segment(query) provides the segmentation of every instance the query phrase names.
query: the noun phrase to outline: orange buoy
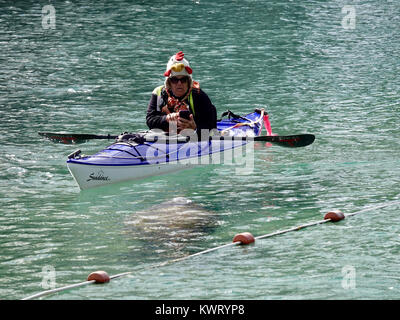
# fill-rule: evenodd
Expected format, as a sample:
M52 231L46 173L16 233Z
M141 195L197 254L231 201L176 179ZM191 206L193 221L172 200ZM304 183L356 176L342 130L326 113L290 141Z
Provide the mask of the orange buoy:
M336 222L344 219L345 218L344 214L340 211L338 210L334 210L336 211L331 211L327 213L324 217L325 220L329 219L333 222Z
M251 233L247 232L245 232L243 233L238 234L233 238L233 242L237 242L240 241L242 245L243 244L245 245L255 242L255 238L254 237Z
M88 275L87 281L95 280L96 283L105 283L110 281L110 278L108 274L104 271L95 271Z

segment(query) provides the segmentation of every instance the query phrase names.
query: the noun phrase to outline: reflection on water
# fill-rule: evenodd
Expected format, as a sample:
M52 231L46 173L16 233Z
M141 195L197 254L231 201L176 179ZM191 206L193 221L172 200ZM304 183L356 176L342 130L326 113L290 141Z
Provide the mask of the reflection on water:
M208 211L188 198L182 197L176 197L172 199L150 207L151 208L136 212L128 217L125 222L126 226L125 232L131 237L139 239L145 242L147 246L153 247L156 253L162 253L174 256L179 256L193 248L193 243L204 240L210 233L210 230L217 224L216 214ZM191 247L186 246L191 245Z

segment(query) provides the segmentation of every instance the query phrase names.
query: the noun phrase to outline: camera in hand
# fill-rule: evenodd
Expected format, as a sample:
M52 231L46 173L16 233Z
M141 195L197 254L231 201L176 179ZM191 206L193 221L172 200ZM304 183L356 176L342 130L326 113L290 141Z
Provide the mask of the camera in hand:
M190 111L186 110L182 110L180 111L179 112L179 117L189 120L190 120Z

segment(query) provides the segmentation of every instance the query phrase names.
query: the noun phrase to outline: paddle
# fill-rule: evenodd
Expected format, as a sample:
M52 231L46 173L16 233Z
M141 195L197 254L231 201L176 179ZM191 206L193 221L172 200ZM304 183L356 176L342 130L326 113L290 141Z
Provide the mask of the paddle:
M293 148L300 147L304 147L309 145L313 143L315 139L315 136L311 134L298 134L300 135L282 136L260 136L254 137L254 141L261 141L268 142L279 145L279 146Z
M38 134L55 142L67 144L77 143L81 143L85 142L89 140L98 139L115 139L119 136L115 135L109 135L111 134L105 135L83 134L58 133L44 132L38 132Z
M280 136L267 136L245 137L220 137L216 136L209 139L216 140L250 140L268 142L284 147L292 148L303 147L307 146L313 143L315 139L315 136L311 134L298 134L300 135ZM55 133L45 132L39 132L40 135L53 141L66 144L77 143L81 143L95 139L116 139L118 135L105 135L83 134ZM188 142L189 138L185 140L175 138L165 139L161 139L155 136L147 138L142 136L143 142L154 142L157 140L160 142L177 143Z

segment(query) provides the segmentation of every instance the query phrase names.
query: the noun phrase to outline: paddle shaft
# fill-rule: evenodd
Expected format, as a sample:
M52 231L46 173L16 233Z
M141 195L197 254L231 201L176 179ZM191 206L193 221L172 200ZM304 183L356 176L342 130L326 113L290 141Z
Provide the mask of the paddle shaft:
M289 147L293 148L298 147L303 147L311 144L315 141L315 136L311 134L298 134L300 135L280 136L267 136L245 137L240 137L220 136L210 137L210 140L228 140L256 141L269 142L284 147ZM43 136L53 141L66 144L87 142L88 140L101 139L115 139L119 136L115 135L74 134L60 133L39 132L39 135ZM182 137L158 137L156 136L147 138L143 136L143 142L155 142L157 141L161 143L175 143L190 142L189 137L186 138Z

